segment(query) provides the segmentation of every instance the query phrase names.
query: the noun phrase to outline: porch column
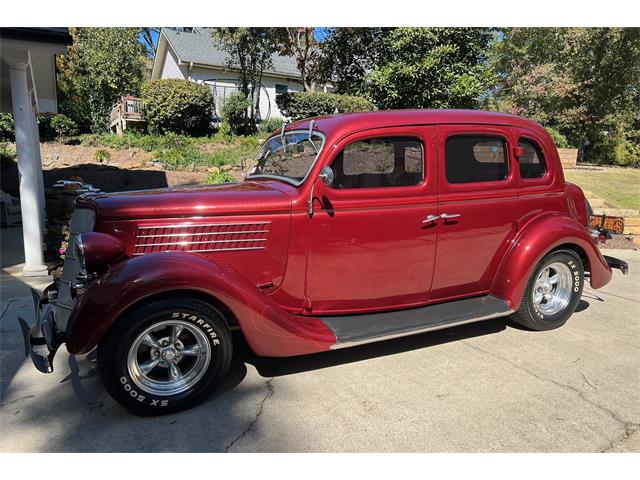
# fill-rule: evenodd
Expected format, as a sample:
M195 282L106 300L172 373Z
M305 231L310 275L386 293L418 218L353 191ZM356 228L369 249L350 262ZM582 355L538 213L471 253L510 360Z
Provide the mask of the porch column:
M44 263L43 224L39 186L41 171L41 161L34 146L37 133L37 125L34 121L33 107L29 93L27 71L28 63L13 63L9 65L11 90L15 128L15 136L18 166L20 173L20 195L25 263L23 270L25 276L48 275L47 267Z
M44 186L43 172L41 156L39 131L37 117L37 112L35 108L31 108L31 121L35 126L33 139L36 164L38 182L39 204L39 209L41 213L42 232L47 233L46 220L46 211L45 206L46 206Z

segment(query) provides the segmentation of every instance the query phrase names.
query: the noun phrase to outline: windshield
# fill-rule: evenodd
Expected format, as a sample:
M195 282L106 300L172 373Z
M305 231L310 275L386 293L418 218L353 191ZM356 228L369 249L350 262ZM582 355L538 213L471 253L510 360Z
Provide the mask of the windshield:
M303 182L309 173L324 143L324 135L314 132L309 139L309 131L294 131L285 133L284 138L278 135L271 138L264 144L256 159L252 168L246 178L257 177L275 177L290 182L297 186Z

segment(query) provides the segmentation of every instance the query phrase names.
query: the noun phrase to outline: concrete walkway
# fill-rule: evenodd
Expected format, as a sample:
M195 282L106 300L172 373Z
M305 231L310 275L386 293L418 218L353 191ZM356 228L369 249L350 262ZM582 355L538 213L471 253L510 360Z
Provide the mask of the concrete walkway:
M563 328L549 332L530 332L513 327L502 319L345 350L288 359L255 359L243 349L237 353L231 374L220 391L202 405L187 412L156 418L134 418L112 400L101 386L92 356L74 357L61 350L55 360L55 373L48 375L39 374L25 357L16 317L20 313L32 319L28 290L21 280L3 270L0 351L1 358L0 451L46 452L51 451L81 452L110 451L172 452L405 451L434 452L557 452L640 451L640 252L628 250L607 252L630 262L631 273L625 277L615 271L612 283L600 291L586 290L577 312Z

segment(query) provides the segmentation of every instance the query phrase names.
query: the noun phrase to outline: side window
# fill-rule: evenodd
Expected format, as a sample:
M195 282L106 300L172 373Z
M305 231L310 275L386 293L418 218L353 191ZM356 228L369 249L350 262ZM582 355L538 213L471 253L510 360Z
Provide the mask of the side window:
M332 167L335 177L331 187L339 189L407 186L416 185L422 181L424 160L421 141L411 137L385 137L383 138L374 138L355 142L346 146L335 158Z
M546 172L546 163L541 150L535 142L525 138L520 138L518 146L524 148L524 154L518 157L520 169L521 178L527 179L536 178L540 178L544 176Z
M503 180L508 176L508 158L506 142L503 138L495 136L475 135L453 135L446 140L445 151L446 175L448 183L460 183L481 182Z

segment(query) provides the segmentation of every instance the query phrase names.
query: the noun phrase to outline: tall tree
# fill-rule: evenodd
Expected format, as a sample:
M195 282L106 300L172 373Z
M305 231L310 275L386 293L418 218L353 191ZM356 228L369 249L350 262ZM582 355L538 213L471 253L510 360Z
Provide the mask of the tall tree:
M70 100L80 103L73 108L72 116L83 115L89 118L79 119L79 124L89 124L94 132L104 131L107 126L110 109L120 96L126 93L138 94L144 77L145 59L145 49L138 39L140 28L71 28L73 43L69 50L69 55L59 61L61 91L67 98L66 105L70 107Z
M316 72L317 64L320 54L315 42L314 33L315 29L312 27L288 27L279 29L282 33L282 53L285 55L293 55L296 60L297 67L302 77L303 90L307 91L311 90Z
M379 108L476 108L480 103L481 98L493 81L493 72L486 60L486 54L489 43L493 37L493 33L487 29L469 28L397 28L384 37L381 57L367 76L366 92Z
M258 109L263 72L272 65L271 55L279 49L279 33L276 29L265 27L220 27L213 31L213 39L219 43L229 56L229 66L238 70L240 79L240 89L252 102L247 120L248 125L246 130L251 131L255 130L256 116Z
M331 83L337 93L360 95L364 93L366 89L368 75L387 54L387 46L383 40L395 29L391 28L381 28L340 27L327 29L325 38L320 45L322 54L318 62L318 73L322 81Z
M585 154L592 159L624 163L626 158L634 155L633 149L639 149L636 130L640 129L640 28L513 28L505 30L503 36L493 47L493 62L499 72L500 83L495 95L501 109L531 117L546 125L557 128L576 146L586 147Z

